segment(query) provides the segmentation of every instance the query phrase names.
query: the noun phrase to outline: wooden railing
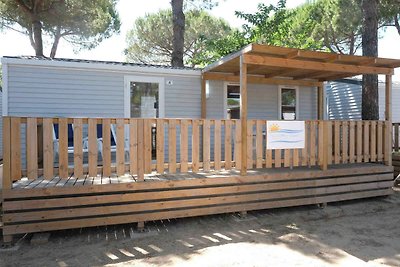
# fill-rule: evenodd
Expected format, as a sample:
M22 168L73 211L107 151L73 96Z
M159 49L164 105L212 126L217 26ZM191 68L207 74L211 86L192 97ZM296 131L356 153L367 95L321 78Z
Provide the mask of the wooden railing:
M167 119L134 119L112 118L99 119L75 118L33 118L3 117L4 163L5 188L22 177L35 178L42 176L46 179L51 179L56 176L66 178L72 175L76 177L104 175L105 176L130 174L137 175L138 181L142 181L145 175L154 172L160 173L193 172L227 169L241 169L242 162L247 163L247 169L292 167L363 162L380 162L389 160L391 152L387 148L389 123L382 121L305 121L306 130L305 149L266 150L267 120L248 120L247 141L247 161L241 161L241 125L239 120ZM57 125L58 139L53 127ZM69 125L73 127L73 133L68 131Z
M396 152L400 152L400 144L399 146L400 132L399 134L400 123L396 122L398 123L393 123L393 151Z

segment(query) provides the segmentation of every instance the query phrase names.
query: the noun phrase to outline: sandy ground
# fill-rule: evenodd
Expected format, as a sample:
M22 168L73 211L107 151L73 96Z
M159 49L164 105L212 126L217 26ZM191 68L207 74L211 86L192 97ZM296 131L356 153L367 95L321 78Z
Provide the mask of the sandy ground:
M136 233L134 224L52 232L49 241L42 245L30 245L31 234L21 238L17 243L18 251L0 251L0 266L308 266L400 266L400 191L387 198L378 198L330 204L324 210L313 206L249 212L247 218L242 219L236 214L229 214L147 223L147 233Z

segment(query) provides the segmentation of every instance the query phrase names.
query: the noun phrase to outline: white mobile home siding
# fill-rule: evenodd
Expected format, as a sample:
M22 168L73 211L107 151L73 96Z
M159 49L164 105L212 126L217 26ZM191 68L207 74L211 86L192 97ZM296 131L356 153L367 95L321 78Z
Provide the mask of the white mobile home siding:
M327 83L325 87L328 111L328 119L349 120L361 120L362 88L361 81L355 80L342 80L340 81L334 81ZM400 83L394 82L392 86L392 110L393 122L400 122L400 106L395 103L400 103ZM385 110L385 82L379 82L379 118L383 121Z
M139 76L154 76L154 74L145 75L129 72L116 72L93 70L85 70L62 68L53 68L33 66L22 66L8 65L9 74L8 83L8 115L12 116L79 117L124 117L124 76L134 75ZM200 75L194 78L190 77L161 75L167 80L172 81L172 85L165 84L165 117L200 117L200 111Z
M261 84L248 84L248 119L257 119L278 120L279 106L279 86L275 85ZM218 81L209 81L209 95L207 101L207 118L213 119L220 119L225 118L225 97L224 82ZM317 118L317 89L313 87L299 87L299 99L298 103L299 117L300 120L308 120Z

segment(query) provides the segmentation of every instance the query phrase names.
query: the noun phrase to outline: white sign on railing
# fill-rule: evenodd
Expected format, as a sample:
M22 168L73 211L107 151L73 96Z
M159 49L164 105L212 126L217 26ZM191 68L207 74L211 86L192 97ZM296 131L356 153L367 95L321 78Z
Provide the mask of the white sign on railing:
M305 144L305 121L267 121L267 149L287 149L304 148Z

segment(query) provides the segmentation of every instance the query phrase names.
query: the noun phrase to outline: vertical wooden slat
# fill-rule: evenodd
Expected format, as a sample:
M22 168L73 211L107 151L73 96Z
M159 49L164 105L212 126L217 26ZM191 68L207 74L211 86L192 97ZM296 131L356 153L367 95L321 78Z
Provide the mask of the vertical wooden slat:
M262 129L263 131L263 121L259 120L257 120L256 123L256 168L262 168L263 166L263 134Z
M210 120L203 120L203 171L210 171Z
M334 162L335 164L339 164L340 162L340 121L334 121Z
M355 161L355 147L356 143L355 136L355 123L354 121L350 121L349 124L349 160L350 163L354 163Z
M116 120L116 138L117 136L116 145L116 162L117 176L121 176L125 174L125 145L124 124L124 120L123 118L119 118L117 119Z
M246 138L247 142L247 153L246 151L247 157L247 169L252 169L253 167L253 120L248 120L247 125L247 133Z
M73 124L74 130L73 129L74 139L74 177L77 178L82 178L83 176L83 152L82 148L83 140L82 126L83 122L82 119L77 118L73 120Z
M324 125L322 120L318 120L320 121L317 121L318 133L317 137L318 145L318 165L322 167L323 161L324 150L327 149L327 143L325 146L324 141Z
M348 123L347 121L343 121L342 124L342 161L343 163L347 163L348 161Z
M180 135L181 133L180 144L180 165L181 163L180 171L183 172L188 172L188 121L187 119L183 119L182 121L181 119L181 130Z
M378 121L377 130L377 159L378 161L382 161L383 159L383 123L382 121Z
M230 170L232 167L232 154L231 133L232 132L231 121L229 120L225 120L225 146L224 144L225 152L225 168L226 170Z
M370 155L369 153L370 139L369 135L370 131L369 126L369 121L363 121L364 127L363 126L364 131L363 136L364 140L364 144L363 155L364 153L363 159L364 157L364 162L369 162Z
M137 177L138 182L143 182L144 180L144 168L145 170L144 161L144 120L140 118L137 122L137 141L138 145L137 152Z
M90 118L89 120L88 118L88 171L89 177L96 177L97 175L97 161L98 157L97 140L97 119ZM81 142L80 140L75 140L73 141L82 143Z
M11 189L12 185L11 168L11 155L12 149L11 151L12 138L13 138L11 134L11 118L9 117L3 117L3 130L2 134L3 148L3 175L2 188L5 189Z
M267 144L265 146L266 152L265 150L266 158L266 168L272 168L272 151L271 149L267 149ZM267 121L265 121L265 129L266 127L265 135L265 139L267 143L268 133L267 123Z
M309 148L310 140L309 133L310 123L309 121L305 121L305 144L304 149L301 150L301 165L304 166L308 166L309 164Z
M238 120L236 120L235 123L235 149L234 147L235 155L235 166L236 170L240 170L241 168L241 161L242 163L241 156L241 122Z
M322 158L321 170L327 170L328 168L328 164L329 152L327 148L327 147L329 143L329 139L330 137L329 132L332 128L331 123L330 121L322 121L323 126L322 137L320 138L323 138L323 148L324 148L322 152L323 153Z
M130 118L129 121L129 150L130 174L132 175L137 174L137 156L138 158L137 151L138 147L137 140L137 119Z
M152 169L152 131L151 126L152 128L151 119L144 119L144 154L144 159L145 169L145 173L151 173Z
M198 172L199 170L199 120L193 120L192 129L192 171L194 172Z
M392 125L391 121L387 121L384 121L384 139L383 137L384 145L384 161L385 165L391 166L392 164Z
M282 154L281 149L275 149L274 152L274 163L275 161L274 167L276 168L280 168L282 166L282 162L281 160Z
M328 164L332 164L333 156L333 133L332 128L333 130L333 125L332 121L329 121L328 126L328 137L327 135L328 141Z
M35 118L27 118L27 136L26 134L27 140L26 148L27 156L27 177L31 179L36 179L38 176L38 154L37 133L37 119Z
M67 118L60 118L59 120L58 118L59 126L59 177L62 178L67 178L69 177L68 168L68 123Z
M164 172L164 152L165 154L164 147L164 140L165 142L164 135L164 120L162 119L157 119L157 123L156 124L157 130L156 135L157 133L156 144L156 153L157 161L156 159L157 168L157 172L161 174L165 173Z
M356 149L357 157L357 163L362 162L362 139L363 141L362 132L362 121L357 121L356 124L357 130L356 132L357 136L356 141L357 139L357 145Z
M311 121L310 124L310 161L310 166L312 166L316 165L316 121Z
M221 120L215 120L214 137L214 167L217 171L221 169Z
M54 176L54 151L53 144L54 140L53 133L53 119L51 118L43 118L43 169L43 174L45 179L52 179Z
M168 151L169 159L168 157L169 162L168 167L169 165L169 172L171 173L175 173L176 171L176 127L177 121L173 119L171 119L169 120L168 131L168 145L169 143Z
M11 118L11 178L13 181L21 178L21 127L21 123L20 118Z
M292 166L295 167L299 166L299 149L293 149L293 157Z
M370 130L370 160L371 162L375 162L376 160L376 121L371 121Z
M290 158L291 150L289 149L284 149L284 167L290 167L290 160L291 162Z
M111 123L110 119L102 119L102 147L102 151L103 171L103 176L107 177L111 176Z

